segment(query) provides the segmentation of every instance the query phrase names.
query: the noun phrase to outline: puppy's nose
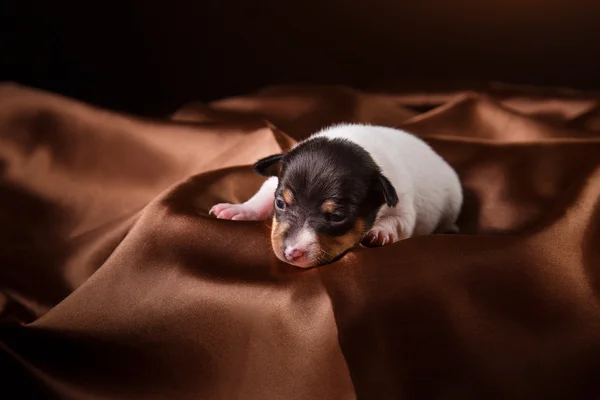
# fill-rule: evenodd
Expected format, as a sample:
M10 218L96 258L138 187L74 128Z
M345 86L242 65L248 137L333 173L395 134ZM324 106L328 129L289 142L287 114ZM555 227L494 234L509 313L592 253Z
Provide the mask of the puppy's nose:
M292 261L301 257L304 255L304 251L300 249L292 247L288 247L284 252L285 257L288 261Z

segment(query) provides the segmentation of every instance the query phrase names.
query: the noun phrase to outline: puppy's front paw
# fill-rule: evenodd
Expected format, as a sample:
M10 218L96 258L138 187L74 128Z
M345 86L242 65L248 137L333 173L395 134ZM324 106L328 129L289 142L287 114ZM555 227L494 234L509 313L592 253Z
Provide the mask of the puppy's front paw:
M218 219L239 220L243 220L252 221L261 219L258 212L251 207L241 204L220 203L212 207L209 212L209 215L214 214Z
M361 243L366 246L371 247L385 246L386 244L390 244L396 241L397 237L396 233L387 230L382 228L373 228L366 234Z

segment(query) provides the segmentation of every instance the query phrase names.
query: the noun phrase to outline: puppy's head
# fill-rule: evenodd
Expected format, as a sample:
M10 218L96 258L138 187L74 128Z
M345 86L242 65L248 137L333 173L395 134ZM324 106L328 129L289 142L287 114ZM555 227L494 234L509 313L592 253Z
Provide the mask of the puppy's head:
M274 213L271 240L274 253L280 260L299 267L311 267L325 264L335 260L358 243L373 224L380 208L384 205L394 207L398 201L396 191L388 179L384 176L368 152L358 145L343 139L314 138L300 144L286 154L277 154L259 160L254 166L255 171L264 176L279 176L279 183L275 193Z

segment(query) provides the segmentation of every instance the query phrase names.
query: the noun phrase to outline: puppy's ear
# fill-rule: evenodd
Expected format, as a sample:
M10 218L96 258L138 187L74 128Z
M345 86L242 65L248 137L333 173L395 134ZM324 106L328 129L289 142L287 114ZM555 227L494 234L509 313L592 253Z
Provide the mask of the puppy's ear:
M254 171L260 175L268 177L272 176L276 176L280 173L281 165L280 161L284 157L284 153L269 156L261 159L255 163L253 167Z
M395 207L398 203L399 199L397 193L395 189L387 177L386 178L383 174L379 174L379 182L382 189L385 201L389 208Z

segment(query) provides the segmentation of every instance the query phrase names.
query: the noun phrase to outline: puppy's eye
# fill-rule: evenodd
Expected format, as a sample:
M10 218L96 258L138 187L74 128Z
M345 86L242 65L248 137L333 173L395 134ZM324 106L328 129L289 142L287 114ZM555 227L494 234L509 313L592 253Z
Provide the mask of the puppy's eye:
M284 209L286 205L284 201L280 199L277 199L275 203L277 208L281 210L283 210Z
M329 214L328 217L330 221L335 223L339 223L345 220L347 218L343 215L339 214Z

